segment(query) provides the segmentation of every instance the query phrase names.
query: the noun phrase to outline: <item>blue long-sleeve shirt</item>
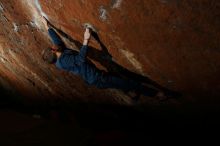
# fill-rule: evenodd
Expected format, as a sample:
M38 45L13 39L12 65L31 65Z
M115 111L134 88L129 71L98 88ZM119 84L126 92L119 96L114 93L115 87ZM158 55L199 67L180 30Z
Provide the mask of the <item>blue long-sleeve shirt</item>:
M87 55L88 46L85 45L81 48L79 53L77 53L73 50L66 48L63 42L56 32L52 29L49 29L48 32L54 44L58 46L63 46L63 51L61 55L58 59L56 63L56 67L73 73L77 75L79 75L89 84L95 84L99 78L101 74L101 70L97 69L95 65L87 61L86 55Z

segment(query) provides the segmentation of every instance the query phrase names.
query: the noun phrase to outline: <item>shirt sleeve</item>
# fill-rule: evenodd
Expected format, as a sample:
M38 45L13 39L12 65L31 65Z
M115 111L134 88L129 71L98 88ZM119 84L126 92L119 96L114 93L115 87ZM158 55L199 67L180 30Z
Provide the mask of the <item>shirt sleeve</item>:
M81 62L85 62L88 49L88 46L87 45L83 45L81 49L80 50L79 55L77 55L78 60Z
M65 44L64 43L58 34L51 28L49 30L48 28L48 33L54 44L60 47L65 47Z

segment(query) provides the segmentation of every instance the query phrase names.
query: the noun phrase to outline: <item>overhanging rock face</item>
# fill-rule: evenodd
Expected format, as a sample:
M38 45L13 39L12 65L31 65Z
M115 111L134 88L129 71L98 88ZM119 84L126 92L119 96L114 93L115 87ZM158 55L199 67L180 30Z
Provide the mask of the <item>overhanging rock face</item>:
M56 99L68 99L99 102L113 102L130 104L130 98L117 90L99 90L94 87L90 87L84 84L80 78L71 74L57 70L54 66L50 66L44 63L41 58L41 53L44 48L52 45L42 24L42 20L41 15L45 16L56 27L70 36L75 40L81 43L83 36L83 26L86 22L92 24L96 30L102 43L108 51L115 64L121 68L125 68L140 75L148 77L160 84L166 87L174 90L178 90L187 95L185 98L195 101L199 101L206 100L205 96L219 97L220 79L219 75L220 71L220 52L219 48L220 44L220 10L220 2L216 0L186 0L182 1L168 0L138 0L134 1L118 0L46 0L21 0L15 1L1 0L0 5L0 67L1 78L4 78L8 86L17 90L27 97L31 96L36 98L53 96ZM100 53L90 53L90 58L93 59L98 67L107 70L111 69L103 65L102 61L96 58L102 58L101 47L94 39L90 45ZM74 43L65 38L68 45L75 49L79 49ZM152 102L144 97L143 101ZM201 98L191 98L199 96Z

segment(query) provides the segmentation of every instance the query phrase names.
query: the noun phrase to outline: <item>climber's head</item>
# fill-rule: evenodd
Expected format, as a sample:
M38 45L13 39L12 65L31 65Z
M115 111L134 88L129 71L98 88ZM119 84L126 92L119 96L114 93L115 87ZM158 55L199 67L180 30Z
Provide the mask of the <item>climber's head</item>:
M57 50L51 47L50 49L50 47L48 48L44 50L43 49L42 56L43 60L48 63L51 64L52 64L56 63L57 59L57 55L56 54Z

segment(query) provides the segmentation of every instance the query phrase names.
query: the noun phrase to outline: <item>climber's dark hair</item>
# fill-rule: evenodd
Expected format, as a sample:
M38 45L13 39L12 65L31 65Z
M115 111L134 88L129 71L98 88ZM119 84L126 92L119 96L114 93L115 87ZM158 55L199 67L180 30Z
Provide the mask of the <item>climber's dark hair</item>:
M51 64L52 64L56 63L57 59L57 55L56 54L53 50L52 48L45 48L47 49L43 50L42 55L43 60L48 63Z

